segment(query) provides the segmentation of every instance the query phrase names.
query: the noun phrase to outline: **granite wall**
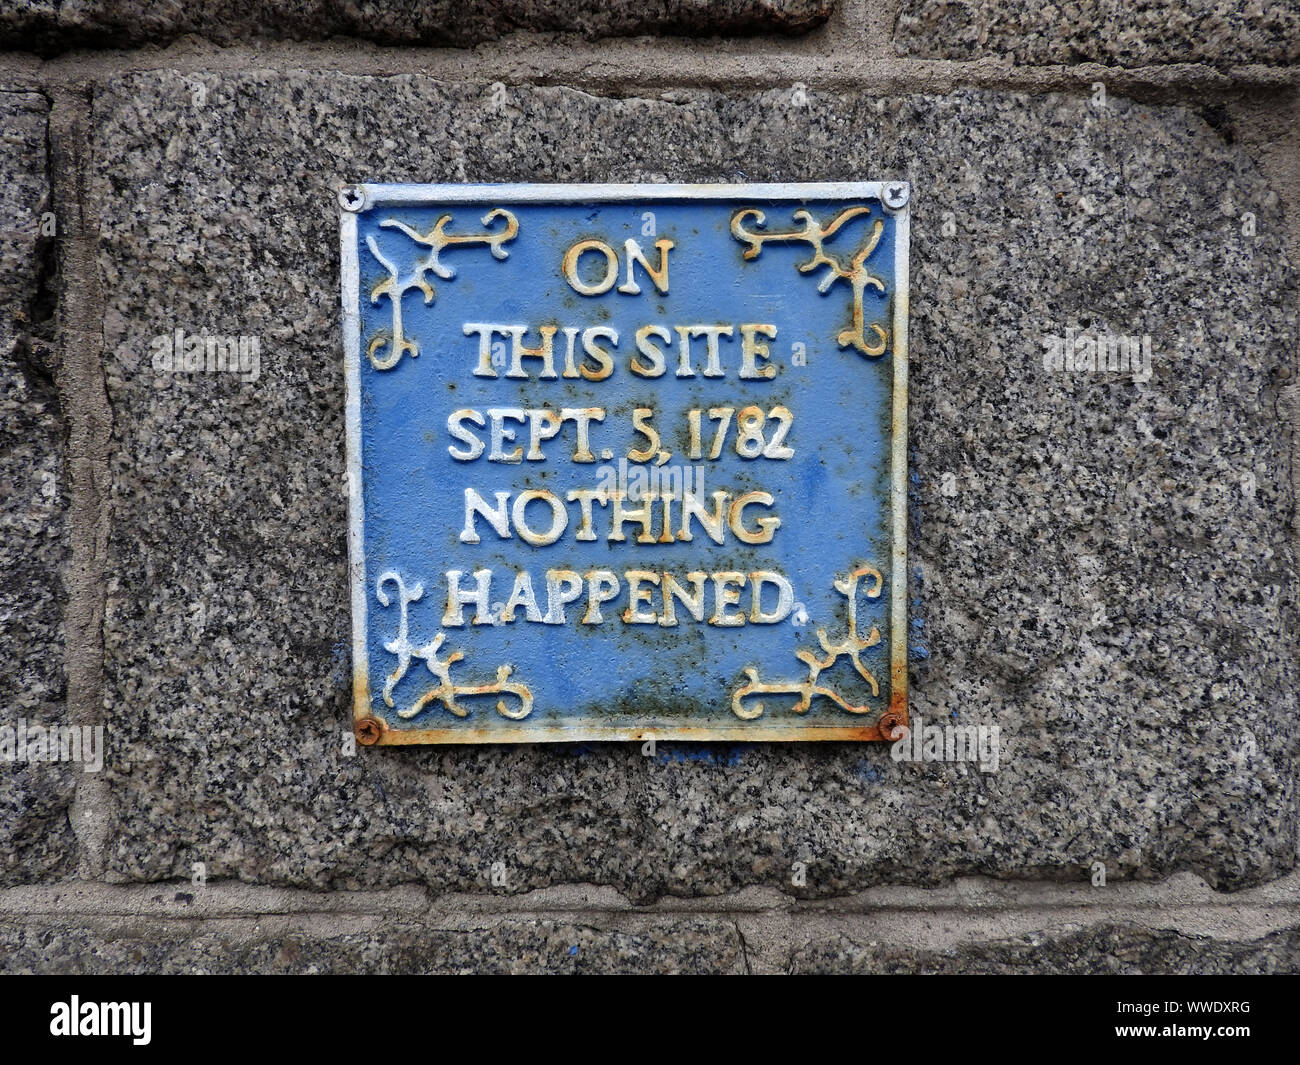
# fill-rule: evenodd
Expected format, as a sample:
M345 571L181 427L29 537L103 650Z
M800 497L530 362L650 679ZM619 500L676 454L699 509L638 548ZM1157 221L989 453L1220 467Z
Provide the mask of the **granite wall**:
M0 759L0 971L1251 971L1300 971L1293 449L1300 207L1300 0L1038 4L975 0L693 0L585 5L567 1L367 6L337 2L180 4L0 2L0 403L0 726L103 730L103 765ZM1000 727L1005 745L998 769L893 761L884 745L561 745L359 750L351 742L336 184L375 177L393 181L802 181L901 177L912 182L911 403L912 715ZM176 328L261 338L257 380L155 372L149 341ZM1150 374L1068 372L1044 366L1046 337L1149 337Z

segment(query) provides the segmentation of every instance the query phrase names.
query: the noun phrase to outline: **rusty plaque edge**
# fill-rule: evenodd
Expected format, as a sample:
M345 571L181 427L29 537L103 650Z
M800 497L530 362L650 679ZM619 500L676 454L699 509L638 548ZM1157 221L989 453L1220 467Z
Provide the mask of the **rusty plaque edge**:
M338 188L341 250L340 271L345 368L346 480L349 510L349 579L351 595L354 729L363 745L398 746L428 744L642 741L792 742L797 741L890 741L908 724L907 671L907 452L910 184L900 181L708 184L425 184L341 183ZM895 279L891 449L892 583L890 594L890 704L876 724L857 726L789 726L758 730L745 726L660 728L576 727L393 730L370 714L361 455L359 265L357 250L357 213L382 205L480 202L488 194L495 199L532 203L779 199L784 200L875 199L895 218ZM886 184L899 205L891 208L885 201ZM888 736L880 725L891 717Z

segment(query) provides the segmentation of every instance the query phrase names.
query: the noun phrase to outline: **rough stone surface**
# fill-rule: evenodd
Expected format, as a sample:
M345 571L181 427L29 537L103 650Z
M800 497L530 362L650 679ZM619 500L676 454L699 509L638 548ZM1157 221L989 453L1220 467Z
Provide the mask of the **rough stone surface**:
M929 58L968 59L1008 54L1019 64L1064 64L1092 61L1128 66L1168 63L1204 62L1213 64L1256 63L1285 66L1300 60L1300 2L1296 0L1070 0L1040 4L1023 0L903 0L895 30L895 47L899 54Z
M413 923L396 923L381 930L329 934L272 927L265 921L250 931L251 922L150 925L97 925L93 923L0 923L0 972L15 974L217 974L254 972L264 974L352 973L421 974L491 974L744 973L744 950L735 924L719 920L664 920L649 931L629 932L551 920L507 919L484 928L458 929L433 928Z
M345 36L392 44L413 43L465 46L501 37L515 30L578 33L591 38L656 33L693 35L802 33L827 20L835 0L603 0L598 4L569 0L403 0L395 3L363 4L333 0L225 0L188 4L173 0L0 0L0 46L49 54L76 48L164 43L189 32L223 44L256 39L317 39Z
M1296 646L1287 519L1292 505L1274 375L1295 356L1295 303L1278 202L1250 159L1187 109L979 92L895 100L815 94L800 108L785 90L743 97L680 92L663 99L605 99L562 88L512 88L502 106L485 85L301 74L204 75L206 104L191 106L193 76L161 72L116 79L96 93L94 117L108 384L115 417L106 678L114 816L107 857L114 875L133 880L186 876L199 860L211 876L328 888L422 880L437 889L487 890L492 864L503 863L507 892L562 881L611 883L636 897L722 892L752 882L819 896L891 881L933 882L966 872L1081 880L1101 860L1111 881L1193 869L1223 889L1275 877L1295 860ZM343 180L446 181L823 180L903 176L915 182L912 264L913 712L928 721L998 724L1008 745L999 769L893 762L885 745L662 746L653 759L629 745L367 750L344 756L350 694L335 183ZM148 362L149 338L177 327L262 337L261 378L155 373ZM1043 337L1070 330L1152 335L1153 376L1045 371ZM806 887L790 886L792 862L808 862ZM1239 214L1254 212L1258 235L1243 237Z
M943 951L921 951L903 946L874 943L863 945L841 936L796 950L790 971L801 974L1051 974L1258 975L1300 973L1300 927L1285 929L1252 941L1219 941L1169 930L1152 930L1118 924L1064 934L1039 933L1013 940L966 946Z
M38 94L0 91L0 308L0 727L16 728L23 722L43 728L64 723L63 590L61 567L66 558L63 426L49 336L51 320L44 289L44 267L50 248L40 234L42 215L50 208L46 169L47 100ZM65 764L9 760L0 755L0 883L21 882L70 870L74 848L66 813L74 788L75 770Z

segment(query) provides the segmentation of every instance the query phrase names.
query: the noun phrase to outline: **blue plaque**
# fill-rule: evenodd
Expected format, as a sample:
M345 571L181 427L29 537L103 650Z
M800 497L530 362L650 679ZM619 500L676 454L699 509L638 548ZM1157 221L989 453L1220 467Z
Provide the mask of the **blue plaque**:
M892 738L907 720L905 535L908 258L908 186L900 181L801 185L351 185L340 188L356 736L365 744L626 740L872 740Z

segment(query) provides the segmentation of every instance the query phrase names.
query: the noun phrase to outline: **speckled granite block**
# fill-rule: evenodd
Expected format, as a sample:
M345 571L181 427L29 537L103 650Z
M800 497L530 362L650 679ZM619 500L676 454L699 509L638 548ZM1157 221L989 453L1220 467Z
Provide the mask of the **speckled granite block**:
M1277 374L1295 358L1294 280L1283 256L1281 207L1249 159L1188 110L975 92L891 100L817 94L802 108L784 91L737 97L682 92L663 99L604 99L562 88L512 89L500 106L486 86L320 75L189 76L163 72L123 77L96 93L94 117L108 380L115 421L106 676L115 814L108 854L113 873L132 880L184 876L201 860L209 876L321 887L424 881L438 889L490 890L491 866L502 862L507 892L564 880L613 884L637 897L720 892L756 882L817 896L889 881L933 882L962 873L1082 879L1102 860L1112 880L1194 869L1222 888L1261 881L1291 866L1295 855L1296 649L1284 428L1277 417ZM913 712L926 720L999 725L1006 745L999 770L892 761L885 745L663 746L649 759L634 746L341 750L350 716L336 181L820 180L892 176L915 182L912 287L912 390L914 626ZM150 337L177 328L262 337L261 378L155 374L147 361ZM1071 330L1151 335L1153 376L1046 372L1043 338ZM1239 214L1256 214L1256 237L1242 237ZM791 885L793 862L807 862L805 885ZM194 81L206 84L206 104L191 105Z
M50 209L46 152L47 101L39 94L0 91L0 314L0 727L18 728L21 721L41 728L64 723L63 588L61 568L67 557L66 504L63 451L64 431L49 340L49 307L43 291L43 267L50 243L39 234L43 214ZM75 844L67 819L77 770L67 765L0 758L0 883L16 883L60 875L75 867Z
M560 921L506 918L484 928L446 929L399 921L375 931L325 933L281 928L277 921L210 923L196 929L179 924L116 927L103 923L0 923L0 972L15 974L239 974L381 973L388 974L491 974L744 973L743 947L734 923L707 919L664 919L647 931L620 931Z
M340 3L329 0L208 0L202 4L169 0L0 0L0 46L51 54L74 48L164 43L191 32L222 44L263 39L317 40L337 36L394 44L429 44L463 46L493 40L517 30L575 33L591 38L645 34L697 35L801 34L827 20L836 0L603 0L600 4L579 0L407 0L377 4Z
M1155 64L1201 62L1219 65L1239 63L1286 65L1300 61L1300 0L1068 0L1038 4L1021 0L903 0L895 30L895 47L898 54L927 58L968 59L1007 54L1020 64L1064 64L1092 61L1129 67Z
M1300 928L1285 929L1255 940L1227 941L1183 934L1170 930L1151 930L1131 926L1108 925L1070 933L1038 933L1013 940L975 944L943 951L930 951L876 943L861 944L841 936L796 950L790 971L801 974L1052 974L1257 975L1300 973Z

